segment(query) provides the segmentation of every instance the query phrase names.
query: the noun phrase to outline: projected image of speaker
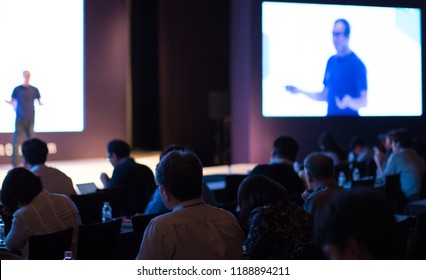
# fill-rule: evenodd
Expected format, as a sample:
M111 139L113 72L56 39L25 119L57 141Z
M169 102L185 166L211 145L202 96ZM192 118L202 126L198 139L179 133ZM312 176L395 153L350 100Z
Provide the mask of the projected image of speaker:
M422 55L422 37L421 22L422 4L418 1L375 1L375 6L357 0L335 1L332 5L323 0L302 1L262 1L262 112L264 117L310 117L341 116L345 117L422 116L423 112Z

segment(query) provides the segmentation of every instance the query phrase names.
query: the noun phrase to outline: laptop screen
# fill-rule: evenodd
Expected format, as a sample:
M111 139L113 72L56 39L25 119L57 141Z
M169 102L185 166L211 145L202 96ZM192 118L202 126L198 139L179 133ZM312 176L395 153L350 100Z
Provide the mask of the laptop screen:
M88 194L93 193L97 191L97 185L96 187L95 183L83 183L81 184L76 184L76 185L78 189L80 194Z

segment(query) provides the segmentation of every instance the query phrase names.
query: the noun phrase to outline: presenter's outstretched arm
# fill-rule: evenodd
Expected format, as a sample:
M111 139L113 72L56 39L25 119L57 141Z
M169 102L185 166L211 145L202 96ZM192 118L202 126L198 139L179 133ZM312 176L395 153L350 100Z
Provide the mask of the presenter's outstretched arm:
M302 90L296 87L291 85L287 85L286 87L285 85L286 90L294 94L300 93L305 95L310 98L317 101L327 101L328 90L325 86L324 89L322 91L318 92L310 92Z

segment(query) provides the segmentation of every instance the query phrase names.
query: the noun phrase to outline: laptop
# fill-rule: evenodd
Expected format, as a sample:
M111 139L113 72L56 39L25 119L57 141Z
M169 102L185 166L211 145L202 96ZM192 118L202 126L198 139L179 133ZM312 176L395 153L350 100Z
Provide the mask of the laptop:
M76 184L76 185L78 189L80 194L82 195L94 193L98 190L96 185L94 184L96 183L90 182L92 183L88 183Z

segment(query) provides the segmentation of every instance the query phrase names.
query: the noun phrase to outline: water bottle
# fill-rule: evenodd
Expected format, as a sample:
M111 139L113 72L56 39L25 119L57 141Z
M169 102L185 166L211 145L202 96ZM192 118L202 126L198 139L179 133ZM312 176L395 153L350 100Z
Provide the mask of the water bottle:
M360 173L358 169L359 168L354 168L352 175L352 176L353 181L359 181L360 179Z
M344 172L342 171L340 171L338 175L338 185L342 187L343 187L346 182L346 176Z
M112 220L112 209L109 203L110 202L104 202L104 204L102 210L102 222L107 222Z
M74 260L73 256L72 255L72 251L65 251L64 256L64 260Z
M1 214L0 216L0 245L5 245L5 224L3 220Z

